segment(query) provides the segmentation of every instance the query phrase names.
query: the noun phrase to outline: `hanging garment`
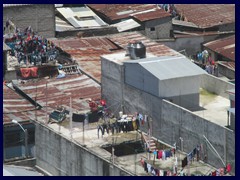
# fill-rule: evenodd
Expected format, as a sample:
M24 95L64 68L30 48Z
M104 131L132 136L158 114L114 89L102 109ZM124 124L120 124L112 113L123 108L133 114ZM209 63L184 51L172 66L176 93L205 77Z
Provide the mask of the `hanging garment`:
M154 169L157 177L158 175L159 177L159 170L158 169Z
M38 77L38 67L33 67L31 68L30 69L32 78L33 77Z
M136 120L133 120L132 122L133 130L137 130L137 125Z
M149 173L151 173L151 168L152 166L151 165L147 163L148 174Z
M213 171L212 174L212 176L216 176L216 171Z
M140 162L142 166L143 168L144 166L144 160L142 159L141 158Z
M103 128L102 126L98 126L97 130L98 132L98 139L99 137L99 131L100 131L103 137L104 133Z
M196 154L197 149L195 147L193 150L193 156L197 155Z
M152 176L156 176L156 173L154 168L152 166L151 169L151 174Z
M155 157L157 157L157 153L158 154L156 150L155 149L153 153Z
M162 160L165 160L166 156L165 155L165 151L163 149L162 154Z
M175 157L175 153L176 149L174 148L172 148L172 153Z
M137 130L138 130L140 126L140 122L138 118L136 118L136 120Z
M159 176L164 176L164 171L163 170L159 170Z
M223 176L224 174L224 168L220 168L220 176Z
M159 150L158 153L158 159L161 159L162 157L162 150Z
M185 157L182 161L182 168L183 168L187 165L188 161L187 162L187 157Z
M231 166L229 162L226 167L228 174L231 170Z
M148 120L148 116L146 114L144 117L144 121L147 122Z
M164 171L163 176L167 176L167 171Z
M144 169L147 173L148 171L147 164L144 160Z
M31 75L31 70L28 68L20 68L20 70L22 77L27 78L29 78Z
M165 150L164 153L165 151L165 158L168 159L166 158L170 157L170 155L169 150Z

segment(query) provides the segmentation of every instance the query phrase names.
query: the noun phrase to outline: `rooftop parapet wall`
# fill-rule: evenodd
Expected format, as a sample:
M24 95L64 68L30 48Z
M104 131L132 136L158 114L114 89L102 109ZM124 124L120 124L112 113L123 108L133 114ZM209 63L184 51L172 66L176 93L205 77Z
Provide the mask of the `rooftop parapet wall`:
M205 75L201 75L201 82L200 87L212 93L214 93L218 95L228 99L229 97L229 95L225 92L230 89L235 89L235 85L226 81L222 80L218 78L208 74L203 74Z

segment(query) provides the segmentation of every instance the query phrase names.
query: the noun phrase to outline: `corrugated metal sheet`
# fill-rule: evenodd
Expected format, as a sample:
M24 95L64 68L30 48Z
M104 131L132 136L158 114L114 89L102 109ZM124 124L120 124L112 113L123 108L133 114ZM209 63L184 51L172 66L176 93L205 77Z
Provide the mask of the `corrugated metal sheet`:
M93 27L106 26L107 24L103 21L91 10L87 7L73 7L71 8L65 7L61 8L57 8L57 9L68 21L70 23L76 28L85 27Z
M4 122L10 122L12 118L20 121L23 120L36 119L36 118L40 121L45 121L46 117L46 101L48 114L59 106L65 106L69 111L70 97L72 97L72 104L73 112L88 111L89 109L88 104L85 99L88 98L97 99L101 99L101 88L98 84L88 77L84 75L69 75L65 78L59 79L54 78L46 80L47 79L42 79L36 82L28 81L23 84L19 82L18 86L23 92L27 94L38 103L43 106L42 110L33 111L34 106L27 101L21 97L14 91L4 86L3 106L4 118ZM46 87L46 82L47 84L47 90Z
M235 5L233 4L176 4L175 6L177 10L178 13L183 15L189 23L190 22L191 22L201 28L207 28L224 24L233 23L235 22Z
M75 28L71 25L69 24L65 21L56 16L55 17L56 27L56 31L59 32L71 30L75 30Z
M44 114L44 112L40 110L37 112L35 111L35 107L28 101L11 89L4 85L3 88L3 121L4 123L11 122L13 118L14 119L20 121L29 120L33 118L35 118L35 114L40 117L40 113Z
M156 10L158 8L157 5L153 4L87 4L89 7L102 14L111 20L117 20L130 17L132 16L136 17L139 21L145 21L163 17L170 16L170 14L161 10L160 9Z
M121 32L128 30L133 29L137 27L141 26L141 25L132 19L128 19L130 20L126 20L119 23L114 24L111 26L117 27L118 31Z
M126 83L136 88L151 94L162 98L167 97L172 97L182 95L191 95L199 93L199 85L200 87L199 75L207 73L204 70L190 61L190 60L183 56L179 57L174 57L167 56L163 57L156 57L124 62L124 66L125 70L124 69L125 83Z
M204 44L203 46L204 46L217 53L220 54L225 57L231 60L235 61L235 35L225 38L209 42Z
M34 4L3 4L3 7L11 7L24 6L29 6Z
M220 64L226 67L235 71L235 62L227 62L221 61L217 63Z
M132 16L142 22L151 20L164 18L166 17L170 17L171 15L171 14L167 12L162 9L154 9L154 11L145 12L134 15Z
M155 57L138 61L129 61L126 63L137 63L141 65L141 66L160 80L164 80L178 78L184 77L195 76L203 74L206 74L206 71L203 70L189 60L184 57L172 57L167 56L163 57Z
M20 89L31 97L35 99L36 98L39 104L45 107L47 100L48 108L48 113L54 109L58 106L64 106L69 109L70 97L72 97L72 105L73 111L80 111L89 109L87 103L84 103L82 99L86 98L99 99L101 95L100 96L101 87L95 82L91 79L85 75L68 75L67 77L60 79L55 78L46 80L41 80L36 83L30 81L24 84L20 84L19 87ZM47 82L47 88L45 87ZM47 97L45 96L47 92Z
M100 56L106 54L110 54L126 50L124 50L129 42L134 40L141 41L145 44L147 52L155 55L156 56L179 56L180 54L172 49L162 44L156 42L149 39L145 36L140 33L136 32L129 32L125 33L122 33L111 35L107 37L102 37L80 38L75 38L57 39L51 40L64 51L71 55L72 58L79 64L80 68L93 78L99 82L101 82L101 67Z

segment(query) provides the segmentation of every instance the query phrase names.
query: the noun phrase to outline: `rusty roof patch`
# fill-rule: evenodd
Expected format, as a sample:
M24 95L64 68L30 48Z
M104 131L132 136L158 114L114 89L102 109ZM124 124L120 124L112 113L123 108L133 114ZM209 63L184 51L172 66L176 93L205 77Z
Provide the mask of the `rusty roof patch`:
M33 111L34 107L31 103L24 99L20 96L14 91L4 86L4 95L3 99L4 109L4 122L9 122L13 119L16 118L20 120L38 119L44 121L46 118L46 104L48 114L59 106L65 106L69 111L70 107L70 96L72 99L72 106L73 112L89 111L90 110L86 99L90 98L95 99L101 99L101 89L100 85L95 82L91 79L85 75L69 75L65 78L59 79L54 78L50 79L42 79L38 81L34 81L28 80L23 85L20 81L17 86L25 93L38 103L43 106L42 110ZM47 82L47 88L45 87ZM20 112L24 110L26 112Z
M153 20L151 19L162 18L168 16L170 16L170 14L160 9L154 4L87 4L88 6L96 11L97 11L107 17L111 20L117 20L130 17L133 16L137 18L138 20L142 21ZM141 13L142 11L142 15Z
M235 62L229 62L221 61L217 63L220 64L234 71L235 71Z
M206 43L202 46L204 46L217 53L220 54L225 57L233 61L235 61L235 35L228 37Z
M174 5L176 8L178 13L182 15L186 18L186 21L191 22L195 24L200 28L207 28L224 24L233 23L235 22L235 5L233 4L178 4Z
M29 120L36 115L40 113L35 114L35 106L33 105L28 101L16 93L15 91L4 85L3 88L3 121L4 123L8 123L12 121L12 119L21 120L19 121Z
M82 70L94 79L99 82L101 82L101 65L100 56L107 54L115 53L121 51L126 48L127 44L132 40L141 41L145 44L147 52L151 53L156 56L174 56L179 55L179 53L162 44L156 42L149 39L143 35L137 32L125 32L127 33L122 33L106 36L108 37L102 37L80 38L53 39L53 42L64 51L71 55L71 56L79 65L81 70Z
M172 16L171 15L171 14L167 12L162 9L156 9L155 11L151 11L143 13L137 14L138 15L133 15L134 18L138 19L138 20L143 22L146 21L157 19L168 17Z

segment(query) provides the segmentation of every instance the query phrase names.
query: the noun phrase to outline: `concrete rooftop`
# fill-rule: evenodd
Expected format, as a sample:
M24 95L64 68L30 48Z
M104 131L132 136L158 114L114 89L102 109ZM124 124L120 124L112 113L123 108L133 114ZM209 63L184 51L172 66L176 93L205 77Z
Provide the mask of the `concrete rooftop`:
M83 145L91 152L92 152L111 162L112 161L111 153L100 147L107 144L112 144L113 142L117 144L125 141L136 140L140 140L141 136L139 132L135 131L131 131L127 133L119 133L112 135L111 133L103 135L98 138L97 131L97 123L92 123L84 126L85 132L83 129L82 123L74 122L73 123L72 139L71 136L69 122L68 120L65 120L60 127L58 124L49 124L50 129L51 129L57 133L59 133L71 141L73 141L78 144ZM117 157L116 155L114 158L114 164L130 172L134 175L141 176L151 176L145 172L143 167L141 166L140 159L142 158L152 165L153 165L153 154L151 154L150 160L146 160L147 156L146 152L141 153ZM203 161L196 162L196 161L191 164L189 169L191 174L208 174L215 169L211 166L202 162ZM174 157L171 157L166 160L162 160L156 159L155 162L154 167L158 168L162 170L172 170L175 159ZM182 169L181 164L182 166L181 160L187 155L177 150L176 155L178 159L178 170ZM187 174L187 169L186 166L182 171ZM170 144L168 148L171 148Z
M210 121L222 126L227 126L227 110L230 106L230 100L214 94L207 92L206 90L200 89L200 107L202 107L202 110L198 111L193 111L193 113Z

